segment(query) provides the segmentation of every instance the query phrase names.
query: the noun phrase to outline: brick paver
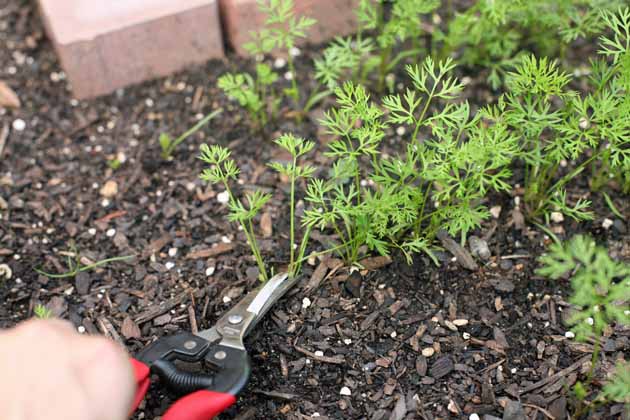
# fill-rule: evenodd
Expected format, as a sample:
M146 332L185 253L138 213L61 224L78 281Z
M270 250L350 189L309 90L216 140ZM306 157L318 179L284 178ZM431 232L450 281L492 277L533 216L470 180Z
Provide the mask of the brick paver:
M167 75L191 64L202 63L211 58L222 57L224 53L217 0L187 0L183 1L165 0L38 0L47 31L56 48L63 68L72 86L75 97L84 98L110 93L116 89L145 80Z

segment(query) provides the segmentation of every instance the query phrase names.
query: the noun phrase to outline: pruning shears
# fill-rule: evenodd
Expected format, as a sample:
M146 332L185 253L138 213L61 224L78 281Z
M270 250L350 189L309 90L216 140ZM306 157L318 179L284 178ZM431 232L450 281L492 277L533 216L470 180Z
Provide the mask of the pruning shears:
M218 320L214 326L194 334L186 332L158 339L146 347L132 360L137 382L137 388L133 406L135 410L144 398L150 384L151 373L158 375L161 386L181 397L164 413L163 420L208 420L221 413L236 402L236 397L247 384L251 371L250 361L244 345L244 338L253 329L269 310L297 281L297 277L290 277L285 273L275 276L248 294ZM202 363L202 372L193 372L180 369L174 362Z

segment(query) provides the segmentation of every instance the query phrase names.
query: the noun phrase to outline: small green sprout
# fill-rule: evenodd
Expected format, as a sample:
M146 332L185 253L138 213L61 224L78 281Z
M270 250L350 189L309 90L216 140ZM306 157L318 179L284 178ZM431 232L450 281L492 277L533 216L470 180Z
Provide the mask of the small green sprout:
M242 46L252 55L258 57L263 57L273 51L282 50L286 56L292 86L282 92L294 102L296 106L301 107L300 92L298 87L294 59L294 50L299 39L307 37L307 30L316 23L315 19L303 16L296 16L294 10L294 0L257 0L258 9L266 15L264 27L258 31L250 32L252 40ZM261 131L270 120L274 119L281 100L273 88L273 84L279 79L278 74L271 69L267 64L259 63L256 67L256 75L245 73L227 73L221 76L218 81L218 87L231 99L236 101L246 109L253 121L256 128ZM327 92L316 92L311 94L301 112L296 115L300 116L326 96Z
M607 400L622 403L626 405L626 413L630 415L630 362L619 362L616 366L615 372L611 380L604 385L603 392L603 397Z
M590 372L585 383L577 382L574 389L579 400L584 400L592 382L594 370L599 358L600 348L605 328L613 323L630 326L630 265L612 260L605 249L597 246L593 239L583 236L577 236L566 244L552 244L548 253L540 258L541 266L537 273L556 280L570 272L573 293L569 301L576 309L569 321L572 325L577 339L581 341L592 340L594 347ZM627 383L627 374L622 370L618 385L609 385L604 394L610 396L622 396L618 392L620 383ZM582 412L586 407L579 407L578 413ZM628 394L626 387L625 399Z
M210 121L222 113L223 109L219 108L206 116L199 121L191 128L174 140L173 141L168 133L160 133L159 142L161 149L161 155L164 160L169 159L172 155L176 147L190 136L194 134Z
M261 281L267 281L269 277L255 235L253 220L272 195L257 191L245 193L245 202L238 199L233 192L230 186L231 182L236 180L240 172L234 160L230 157L231 153L227 148L221 146L201 144L200 149L200 159L210 166L201 173L200 178L212 184L222 184L228 194L229 220L233 222L238 222L242 228L259 269Z
M297 75L295 69L293 55L293 50L299 38L307 38L307 30L317 22L314 18L303 16L295 16L295 6L293 0L257 0L259 10L267 15L264 28L256 32L250 32L253 40L245 44L244 48L252 55L263 55L279 49L284 50L287 54L287 62L289 71L292 75L291 82L291 88L285 90L285 94L292 99L296 104L300 105L300 93L296 82Z
M81 261L82 258L79 252L76 248L74 244L70 244L70 252L66 253L67 257L67 262L68 272L57 274L47 272L34 267L34 271L49 278L70 278L76 276L78 273L92 270L114 262L126 261L135 257L133 255L125 256L120 256L104 259L90 264L84 265Z
M41 304L36 304L33 310L34 314L35 317L39 319L49 319L53 317L52 311L45 306Z
M400 0L391 3L383 0L361 0L357 9L358 32L356 37L337 38L324 52L323 57L315 61L316 78L330 89L343 84L343 80L349 80L356 84L365 83L372 72L377 71L377 90L382 91L386 84L388 75L405 59L419 57L423 49L420 43L425 33L424 21L426 16L438 8L440 4L440 0Z
M268 165L279 173L284 175L289 178L290 182L290 254L289 275L294 276L299 273L306 249L311 230L311 226L307 226L300 245L298 248L295 236L295 228L296 188L296 183L301 179L310 179L317 168L309 165L299 165L298 160L312 150L315 146L314 142L305 140L297 137L291 134L284 134L275 140L276 144L290 153L292 157L292 162L285 164L274 162ZM297 258L295 250L298 249Z
M114 158L109 160L108 159L107 163L110 168L115 171L119 169L122 164L122 163L118 158Z

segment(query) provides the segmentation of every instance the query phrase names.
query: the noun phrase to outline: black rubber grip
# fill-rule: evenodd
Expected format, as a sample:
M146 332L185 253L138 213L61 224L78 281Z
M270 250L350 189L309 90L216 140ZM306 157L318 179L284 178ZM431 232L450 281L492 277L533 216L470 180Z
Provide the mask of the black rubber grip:
M159 359L154 362L151 368L159 377L164 386L172 392L182 395L191 393L201 389L208 389L212 387L214 381L213 377L205 374L183 371L179 369L170 361Z

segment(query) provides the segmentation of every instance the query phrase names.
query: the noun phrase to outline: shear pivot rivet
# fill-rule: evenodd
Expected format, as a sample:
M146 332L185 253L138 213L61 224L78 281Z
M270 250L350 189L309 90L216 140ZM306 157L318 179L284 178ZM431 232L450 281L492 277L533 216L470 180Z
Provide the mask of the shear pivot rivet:
M214 354L214 358L218 360L222 360L226 358L227 356L226 352L224 351L219 351Z
M244 318L240 315L236 314L229 316L228 321L230 324L235 325L240 323L243 319Z
M184 347L188 350L194 349L197 345L197 344L195 341L191 340L184 342Z

